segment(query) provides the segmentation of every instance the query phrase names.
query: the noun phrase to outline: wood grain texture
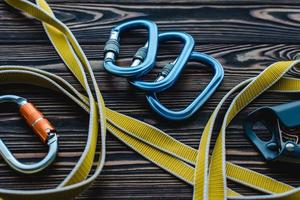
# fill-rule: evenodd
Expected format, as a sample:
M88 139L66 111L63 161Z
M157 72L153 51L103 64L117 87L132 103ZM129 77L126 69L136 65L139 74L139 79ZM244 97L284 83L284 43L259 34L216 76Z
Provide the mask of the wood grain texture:
M129 19L146 17L157 22L161 31L171 30L182 31L186 31L198 39L199 44L209 43L293 43L299 42L299 27L300 15L298 11L300 7L297 5L260 5L262 4L230 5L226 4L218 5L195 4L191 3L182 4L162 3L158 5L141 3L131 4L95 3L53 3L52 6L58 18L67 24L75 34L80 43L103 44L108 37L109 31L115 24ZM0 41L8 43L21 43L25 42L32 43L49 42L38 22L28 20L21 15L14 12L6 5L1 4L0 9L0 16L4 16L3 21L0 25L0 31L5 34L0 34ZM129 37L128 43L136 43L135 37Z
M299 26L300 16L300 3L296 1L243 1L205 0L187 1L177 0L170 3L163 0L138 2L128 0L116 3L110 0L101 1L93 0L84 1L52 0L50 3L58 17L70 27L80 42L91 63L108 107L125 114L135 117L159 128L188 145L197 148L205 124L216 105L228 90L240 82L258 74L268 65L279 60L298 59L300 54ZM104 43L112 27L123 20L146 17L157 22L161 31L172 30L186 31L194 36L197 44L196 50L210 54L216 58L223 64L225 71L225 79L222 85L207 103L191 119L178 123L172 123L161 118L152 112L145 100L144 93L133 88L124 79L107 74L102 67ZM0 94L17 94L25 97L37 105L56 126L60 135L60 150L58 158L52 167L40 174L25 176L15 173L0 159L0 187L22 189L55 187L73 167L78 159L85 146L88 117L80 108L61 95L45 89L30 86L6 85L0 87ZM192 188L146 160L109 134L107 161L103 172L91 188L76 199L92 199L160 199L167 200L192 198ZM20 65L31 66L53 72L73 84L77 89L81 90L77 82L63 64L50 44L39 22L26 18L0 1L0 65ZM249 112L261 106L282 103L298 99L297 95L275 94L265 94L255 101L240 114L228 128L226 140L228 160L279 179L294 186L300 186L300 175L290 172L295 166L267 164L245 137L242 128L242 121ZM3 103L0 107L0 136L18 158L28 161L34 161L43 157L47 150L33 135L31 131L17 113L14 105ZM160 94L160 98L165 105L174 109L181 108L187 105L209 81L210 73L197 63L189 63L177 84L167 92ZM122 40L121 54L118 62L122 65L130 62L133 54L145 41L145 31L133 31ZM174 59L180 50L179 44L162 44L159 53L157 67L145 78L149 80L154 79L161 66ZM230 182L231 187L244 194L257 194L257 192ZM227 110L223 107L222 114Z

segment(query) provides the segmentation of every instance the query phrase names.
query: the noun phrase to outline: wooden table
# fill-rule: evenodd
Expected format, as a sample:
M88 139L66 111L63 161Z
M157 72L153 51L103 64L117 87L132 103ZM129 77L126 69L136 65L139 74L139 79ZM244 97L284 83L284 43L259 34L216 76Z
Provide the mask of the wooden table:
M69 26L81 44L93 67L108 107L151 124L165 131L177 139L197 149L203 127L216 105L228 90L243 80L256 75L274 61L298 59L300 44L300 2L292 0L280 1L267 0L263 1L255 0L244 1L230 0L194 0L189 2L184 0L164 1L146 1L139 3L135 0L115 1L53 0L49 3L55 11L56 16ZM103 69L103 48L112 27L121 22L135 18L146 18L157 22L160 31L174 30L189 32L196 39L196 50L212 55L222 63L225 69L225 79L222 85L205 106L190 119L180 123L169 122L162 119L151 111L145 100L144 93L131 87L125 79L109 75ZM28 176L17 174L1 160L0 165L0 187L26 189L50 188L56 186L71 169L80 156L85 144L87 131L87 114L62 95L38 87L14 85L0 87L0 94L17 94L25 97L37 105L58 129L60 137L60 150L58 158L54 165L42 173ZM77 199L159 199L168 200L192 198L192 187L184 183L143 158L109 134L107 141L107 161L103 172L91 188ZM66 68L51 45L39 22L25 17L1 1L0 6L0 65L25 65L47 70L64 78L80 89L79 85ZM241 113L228 128L227 137L227 159L235 163L263 173L295 186L300 184L300 176L294 165L267 164L254 147L244 136L242 122L247 113L260 106L272 105L297 99L297 95L265 94ZM33 161L44 156L47 150L33 135L31 131L19 116L14 105L2 104L0 108L0 136L18 158L28 161ZM187 66L177 85L160 97L169 108L182 108L190 102L209 81L210 73L200 69L199 64L193 63ZM145 31L134 31L122 41L120 64L129 63L133 54L145 41ZM176 58L180 50L180 45L174 44L163 44L159 53L157 65L161 66ZM257 194L257 192L229 182L232 188L244 194ZM159 72L157 67L147 78L151 79Z

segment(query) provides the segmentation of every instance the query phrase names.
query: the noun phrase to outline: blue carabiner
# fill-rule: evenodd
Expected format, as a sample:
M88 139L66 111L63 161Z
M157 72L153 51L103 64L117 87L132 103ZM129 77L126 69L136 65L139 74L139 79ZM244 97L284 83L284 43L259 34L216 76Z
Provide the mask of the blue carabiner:
M159 75L159 81L149 82L144 81L140 80L130 80L130 83L136 87L142 90L150 92L160 92L165 90L172 86L175 83L187 62L194 48L195 43L193 37L190 35L186 33L182 32L165 32L159 34L158 39L159 43L172 40L172 41L177 40L183 43L184 45L180 54L174 62L170 63L166 66L165 67Z
M158 30L156 25L154 22L146 20L134 20L119 25L111 30L110 39L106 43L104 50L105 57L104 62L104 68L109 72L115 75L130 78L137 78L142 76L149 72L154 66L155 62L158 43ZM134 60L131 66L120 67L115 64L115 60L119 53L119 49L120 45L119 42L120 38L120 34L124 31L129 29L133 29L135 28L146 28L148 31L148 40L145 46L139 49L135 56L134 55Z
M210 56L202 53L196 52L192 52L192 53L189 59L192 60L200 62L205 64L212 68L214 72L214 75L210 82L191 104L184 109L179 111L174 111L167 108L159 102L159 100L157 97L155 92L149 93L146 96L148 102L154 111L161 115L162 116L170 120L182 120L187 118L194 114L208 99L215 91L218 87L222 81L224 76L224 71L222 66L217 60Z

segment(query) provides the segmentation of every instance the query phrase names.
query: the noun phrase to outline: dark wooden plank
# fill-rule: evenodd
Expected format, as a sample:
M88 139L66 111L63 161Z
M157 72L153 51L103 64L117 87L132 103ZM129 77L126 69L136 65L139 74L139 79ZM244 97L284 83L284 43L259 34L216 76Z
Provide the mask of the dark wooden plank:
M197 5L202 4L208 5L213 4L224 4L228 5L235 4L244 5L251 4L272 5L291 5L289 4L296 5L300 3L298 1L290 0L280 1L282 0L266 0L262 1L258 0L242 0L244 1L238 0L185 0L187 1L181 0L172 0L174 1L168 3L177 4L193 4ZM111 0L76 0L76 2L85 3L104 3L125 4L136 4L140 2L132 0L113 1ZM166 1L164 0L157 0L153 1L149 0L145 0L139 3L145 4L153 4L151 5L166 3ZM74 1L70 0L50 0L46 2L53 3L70 3L70 2L74 3Z
M86 1L52 0L50 2L59 18L63 20L74 32L91 62L108 107L137 118L155 126L188 145L197 148L205 123L223 95L236 84L259 73L268 65L279 60L299 59L299 19L300 5L298 1L259 1L255 0L243 1L206 0L186 1L178 0L167 2L158 0L154 1L138 2L128 0L116 3L108 0L101 1L91 0ZM194 117L180 123L169 122L155 115L146 103L143 92L138 91L129 85L126 80L107 74L102 67L104 43L112 26L124 20L145 16L157 22L161 30L178 30L190 32L197 42L196 50L210 54L217 58L225 67L225 80L216 93ZM36 104L56 126L60 135L60 154L54 166L39 174L25 176L15 173L0 159L0 188L34 189L55 187L72 168L78 159L85 146L88 117L82 110L61 95L44 89L30 86L11 85L0 87L0 95L11 93L26 97ZM92 187L77 199L192 199L192 188L135 153L109 134L107 141L108 146L107 161L103 172ZM32 21L0 2L0 65L25 65L47 70L61 76L80 90L79 85L62 63L51 46L39 22ZM277 104L298 99L297 95L273 94L265 94L242 112L228 128L226 140L228 160L263 173L296 186L300 184L300 175L290 173L292 165L270 165L265 162L256 150L244 136L241 124L247 113L260 106ZM35 137L17 113L14 105L2 104L0 108L0 136L18 158L28 161L33 161L44 156L46 149ZM208 82L210 73L200 69L196 62L188 65L178 83L170 90L160 95L162 102L167 106L174 109L183 107L189 103ZM144 42L145 36L144 32L137 31L122 40L122 50L119 61L120 64L130 63L132 55ZM175 58L180 50L177 44L164 44L160 50L157 67L145 79L153 79L162 65ZM231 187L244 194L257 194L257 192L230 182ZM223 107L222 114L227 110Z
M257 4L245 5L204 5L182 4L163 3L159 5L145 4L140 3L132 4L118 4L56 3L52 5L58 18L64 22L71 28L78 39L82 43L103 44L108 37L109 30L118 23L131 19L138 18L145 18L153 20L157 23L161 31L173 30L180 31L185 31L194 36L199 44L212 43L299 43L299 5L261 5ZM0 23L0 42L5 43L38 43L48 41L41 27L39 22L30 20L21 15L13 9L2 3L0 5L0 16L6 16ZM131 43L137 43L136 37L130 36L128 42Z
M161 128L177 139L197 149L200 136L206 122L213 109L225 93L236 84L243 80L256 75L269 64L280 59L285 60L297 58L299 45L277 44L279 45L265 44L258 45L250 44L241 45L233 44L208 44L196 48L218 58L225 66L226 77L222 86L218 91L209 101L202 110L189 120L179 123L168 122L153 114L145 102L143 93L135 90L124 79L114 77L103 71L98 57L102 52L97 45L83 45L84 49L91 61L108 107L140 119ZM152 198L171 199L191 199L192 188L163 171L130 150L111 136L108 137L108 153L106 166L103 172L91 189L84 193L79 199L120 199L148 199ZM41 174L29 176L16 175L3 161L0 166L1 180L0 187L17 188L30 188L34 187L49 188L59 183L72 168L79 157L85 144L87 127L87 115L82 113L80 109L58 94L35 87L2 86L0 90L0 94L13 93L27 97L33 102L55 123L61 135L59 158L53 167ZM274 104L274 98L284 102L297 99L297 95L268 94L247 108L228 129L227 140L227 153L228 159L247 167L295 185L300 183L294 175L288 173L284 167L271 167L264 162L262 158L245 137L241 126L242 120L248 112L260 106ZM5 51L0 57L0 65L28 65L54 72L80 88L61 62L49 44L34 44L26 46L31 51L23 51L24 47L20 45L1 45ZM0 135L17 156L30 161L32 157L41 158L46 150L32 134L15 112L14 106L0 105L0 110L5 110L0 116ZM182 107L191 101L208 80L207 73L197 70L197 65L193 64L188 66L178 84L170 91L162 95L162 100L168 107L175 108ZM159 57L159 65L162 65L179 51L178 46L171 45L170 49L163 48ZM130 61L130 57L139 45L128 45L121 57L121 64ZM231 183L232 187L245 194L251 194L255 192ZM181 191L180 196L176 195L173 191ZM154 69L152 77L157 73L158 69ZM221 110L224 114L226 108ZM28 180L32 181L28 185Z
M222 91L226 91L243 80L255 76L260 72L268 65L279 60L299 59L299 53L300 45L296 45L280 44L276 45L270 44L246 44L242 45L232 44L209 44L196 46L196 51L204 52L213 56L221 62L225 68L225 72L226 78L221 89ZM80 89L78 82L68 73L65 66L57 55L51 44L36 44L24 46L22 45L2 45L3 52L0 56L0 65L26 65L35 67L53 72L63 77L79 89ZM83 49L90 60L101 89L103 91L108 93L116 91L128 91L128 94L139 93L139 91L134 90L125 79L108 74L102 67L103 51L96 45L82 45ZM171 91L196 92L205 86L208 82L210 72L200 68L197 63L192 62L185 69L182 76L184 78L179 80L177 87L172 88ZM145 79L154 79L162 66L175 59L181 48L177 45L165 46L159 50L157 66ZM118 60L120 65L129 64L134 53L139 46L137 45L127 45L121 53L121 58ZM24 51L29 48L31 51ZM226 82L226 79L231 80Z
M145 198L156 197L160 196L164 199L170 199L174 197L172 191L183 190L183 198L190 198L192 193L190 188L164 171L159 169L130 150L110 136L108 139L108 153L106 166L103 173L92 188L81 197L89 199L92 196L99 196L99 198L110 199L121 197L125 199L135 198L136 200L142 196L132 194L140 193ZM36 103L39 107L56 125L60 133L60 151L59 158L53 167L40 175L24 176L16 174L2 162L0 166L1 180L0 187L17 188L45 188L52 187L60 181L67 172L69 172L77 160L83 147L85 139L87 125L85 115L82 115L77 107L69 103L66 99L47 91L37 90L38 94L31 94L32 88L28 87L22 87L23 92L15 92L19 88L10 87L8 88L2 88L5 92L10 91L21 94L26 97L32 97L31 100ZM267 165L252 146L246 139L243 134L241 126L241 119L244 117L240 117L228 128L227 141L227 154L230 160L242 165L263 173L268 174L295 185L299 184L294 174L289 174L283 169L271 167ZM35 140L30 132L17 116L9 113L14 111L12 106L8 111L6 105L2 105L1 111L5 106L6 112L1 115L1 137L17 155L19 157L29 161L31 157L41 158L43 154L35 152L45 152L45 149ZM138 111L131 111L132 115L136 116L165 130L173 136L183 142L196 148L204 125L211 111L207 105L203 111L199 112L193 119L181 124L173 124L161 121L158 123L153 115L149 114L136 114ZM252 105L240 116L245 116L246 113L258 106L275 104L271 101L279 95L269 95ZM281 95L281 99L286 101L292 98ZM218 99L213 99L214 103ZM250 193L247 189L245 193ZM31 181L30 185L27 180ZM82 119L85 119L82 124Z

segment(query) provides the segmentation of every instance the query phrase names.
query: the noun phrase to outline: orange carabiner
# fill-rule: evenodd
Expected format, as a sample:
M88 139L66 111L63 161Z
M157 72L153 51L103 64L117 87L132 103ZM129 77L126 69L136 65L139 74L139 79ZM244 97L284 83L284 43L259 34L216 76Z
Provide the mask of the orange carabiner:
M19 105L20 114L23 116L29 126L33 129L35 133L41 140L41 141L49 146L49 150L47 155L43 159L37 163L29 164L23 164L17 160L6 146L0 138L0 153L6 162L14 169L22 173L30 174L41 171L50 165L55 159L57 154L58 148L58 139L56 134L56 130L54 127L34 105L30 103L28 103L26 99L15 95L4 95L0 97L0 103L7 102L13 102Z
M56 131L54 127L52 125L44 116L33 104L26 102L27 103L21 105L19 111L20 109L20 114L24 117L28 125L31 126L35 133L41 140L43 143L47 143L49 136L51 133L55 133Z

